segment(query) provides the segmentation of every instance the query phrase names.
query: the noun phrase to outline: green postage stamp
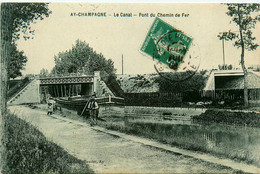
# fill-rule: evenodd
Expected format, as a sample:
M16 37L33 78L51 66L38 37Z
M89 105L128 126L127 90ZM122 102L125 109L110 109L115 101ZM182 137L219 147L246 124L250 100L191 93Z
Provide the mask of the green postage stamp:
M155 18L155 19L149 31L141 48L142 53L143 52L162 63L171 69L175 71L176 71L182 62L191 44L192 40L193 39L189 37L179 30L176 29L170 25L158 18Z

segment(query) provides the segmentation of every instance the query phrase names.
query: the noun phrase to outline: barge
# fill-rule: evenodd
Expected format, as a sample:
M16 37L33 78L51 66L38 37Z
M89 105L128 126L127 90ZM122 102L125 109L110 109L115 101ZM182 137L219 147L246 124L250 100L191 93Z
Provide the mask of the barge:
M117 97L111 96L104 96L106 97L101 97L95 98L99 106L100 116L101 117L107 116L111 116L111 114L122 115L124 112L124 98ZM89 112L86 108L86 105L91 97L92 96L75 96L73 97L65 97L55 98L56 104L59 108L65 108L71 110L77 111L77 114L83 116L87 117L89 116Z

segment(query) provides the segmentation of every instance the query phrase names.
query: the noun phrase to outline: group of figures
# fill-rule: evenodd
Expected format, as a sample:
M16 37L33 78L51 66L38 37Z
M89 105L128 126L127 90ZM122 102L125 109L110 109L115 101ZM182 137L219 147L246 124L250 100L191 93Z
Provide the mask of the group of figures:
M96 98L96 94L94 93L87 102L84 109L83 110L82 112L83 114L86 109L88 112L88 114L90 118L90 125L92 126L97 124L97 122L99 111L99 106L95 98ZM51 98L50 98L47 103L48 105L48 110L47 115L52 115L56 109L57 106L55 105L56 101Z

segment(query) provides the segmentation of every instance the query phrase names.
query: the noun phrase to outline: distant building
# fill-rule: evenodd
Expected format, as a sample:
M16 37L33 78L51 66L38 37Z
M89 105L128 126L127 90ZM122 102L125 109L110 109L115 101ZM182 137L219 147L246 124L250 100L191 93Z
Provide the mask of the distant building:
M250 70L256 71L260 72L260 65L258 64L256 65L249 65L248 68Z
M244 80L244 74L242 70L213 70L210 75L208 79L205 87L203 91L204 92L204 96L222 100L228 99L232 100L241 99L243 98ZM248 71L248 77L247 75L249 95L249 99L252 103L256 103L256 102L260 104L259 100L260 98L260 76L256 73L252 71Z

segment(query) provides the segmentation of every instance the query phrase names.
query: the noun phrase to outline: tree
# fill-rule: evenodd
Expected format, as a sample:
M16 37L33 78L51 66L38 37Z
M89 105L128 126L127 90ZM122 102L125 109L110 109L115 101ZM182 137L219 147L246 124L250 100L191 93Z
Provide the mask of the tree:
M47 69L42 68L40 71L40 75L39 73L40 77L44 77L48 76L49 73Z
M12 44L10 50L11 54L9 63L8 74L8 79L13 78L13 79L19 76L22 76L21 70L23 70L25 65L27 61L27 57L25 56L23 51L21 51L17 50L17 48L15 44Z
M44 3L1 3L1 13L0 17L1 25L1 50L0 48L1 62L1 82L0 86L1 92L0 98L1 112L0 122L1 126L0 134L0 138L2 141L3 125L4 119L6 115L6 109L7 87L8 71L8 67L11 55L12 45L16 40L20 38L20 34L23 33L25 39L30 38L30 35L33 35L34 31L31 30L30 25L33 22L38 19L43 19L44 16L48 17L50 13L48 9L48 4ZM0 147L1 149L0 158L0 173L6 165L2 155L4 146L1 143ZM7 172L2 172L5 173Z
M184 76L183 77L187 76L187 72L181 72L171 73L165 72L163 76L160 76L156 77L155 82L159 84L159 91L165 93L183 92L192 91L197 91L201 90L205 87L206 79L208 78L207 71L205 70L201 70L203 71L198 72L191 77L193 78L190 78L184 81L176 83L174 83L174 78L175 80L177 76L180 77Z
M251 34L253 34L252 30L255 28L255 24L260 21L260 15L255 13L260 11L260 4L244 4L240 3L242 4L227 4L228 11L226 14L231 17L233 22L237 25L239 31L238 34L235 32L230 31L221 33L217 36L222 40L226 40L229 41L234 40L234 46L238 48L241 48L241 57L240 61L244 74L244 106L248 108L248 87L247 74L247 70L245 66L245 50L251 51L255 50L258 46L258 44L254 42L256 38Z
M104 71L108 74L113 74L115 73L114 62L110 59L107 60L101 53L97 53L84 41L77 40L75 45L72 46L72 49L68 50L64 52L61 52L54 56L55 64L55 66L52 71L52 75L53 74L76 73L81 72L93 73L95 71Z

